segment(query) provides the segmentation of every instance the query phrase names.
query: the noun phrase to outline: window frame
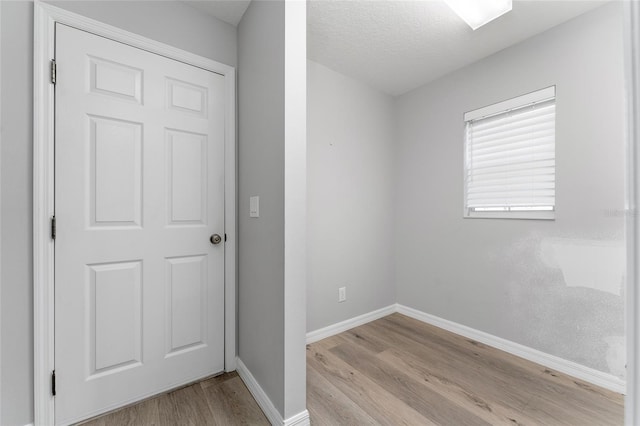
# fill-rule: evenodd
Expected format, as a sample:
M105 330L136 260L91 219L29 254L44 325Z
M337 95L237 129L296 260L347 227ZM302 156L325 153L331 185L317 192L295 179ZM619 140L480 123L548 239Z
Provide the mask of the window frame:
M556 90L556 86L555 85L534 91L464 113L463 118L464 131L463 144L463 218L468 219L496 219L555 220L556 208L556 197L554 194L554 205L552 210L491 210L483 211L473 210L467 206L467 196L469 153L467 135L467 122L503 113L513 109L518 109L532 104L552 100L557 103ZM554 136L555 138L557 128L554 117ZM557 178L555 178L556 166L554 166L554 179L557 187Z

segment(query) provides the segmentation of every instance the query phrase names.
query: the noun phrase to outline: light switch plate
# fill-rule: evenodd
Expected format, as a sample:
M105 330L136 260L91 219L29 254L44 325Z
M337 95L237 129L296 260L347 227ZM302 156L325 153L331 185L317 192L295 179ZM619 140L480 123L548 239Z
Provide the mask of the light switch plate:
M338 300L339 302L343 302L346 301L346 287L340 287L339 290L339 296Z
M259 196L251 196L250 199L250 217L254 218L258 218L259 216Z

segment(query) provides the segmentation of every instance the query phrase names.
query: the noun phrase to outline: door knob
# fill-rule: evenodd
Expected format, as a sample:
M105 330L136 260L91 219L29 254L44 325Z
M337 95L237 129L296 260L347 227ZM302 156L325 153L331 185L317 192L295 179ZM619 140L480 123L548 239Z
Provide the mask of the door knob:
M221 236L217 234L212 234L210 238L210 242L215 245L219 244L222 240Z

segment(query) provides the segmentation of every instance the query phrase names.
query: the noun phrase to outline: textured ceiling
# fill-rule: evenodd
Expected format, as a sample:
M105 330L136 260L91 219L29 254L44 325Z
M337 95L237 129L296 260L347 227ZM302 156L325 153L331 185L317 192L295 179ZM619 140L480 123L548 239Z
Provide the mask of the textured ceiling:
M202 12L217 18L232 25L237 26L249 5L251 0L197 0L195 1L184 1L186 3Z
M473 32L442 0L405 1L337 0L309 0L308 5L308 58L344 74L365 82L382 91L392 95L399 95L465 66L606 3L606 1L592 1L569 0L547 1L541 0L513 1L513 10Z

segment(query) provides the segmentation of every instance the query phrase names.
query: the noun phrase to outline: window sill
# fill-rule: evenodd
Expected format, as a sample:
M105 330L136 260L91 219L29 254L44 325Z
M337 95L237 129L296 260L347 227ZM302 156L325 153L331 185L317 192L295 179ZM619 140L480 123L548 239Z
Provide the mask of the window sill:
M555 220L555 211L510 211L506 212L490 211L481 212L475 211L465 212L462 218L473 219L478 219L482 218L487 219L508 219L531 220Z

